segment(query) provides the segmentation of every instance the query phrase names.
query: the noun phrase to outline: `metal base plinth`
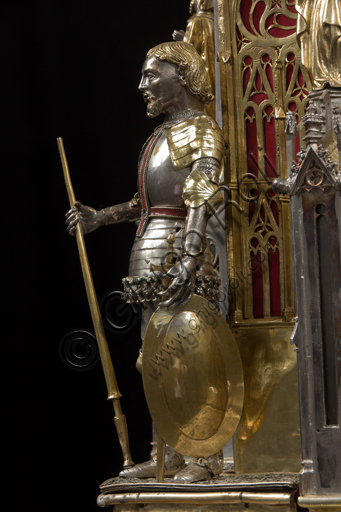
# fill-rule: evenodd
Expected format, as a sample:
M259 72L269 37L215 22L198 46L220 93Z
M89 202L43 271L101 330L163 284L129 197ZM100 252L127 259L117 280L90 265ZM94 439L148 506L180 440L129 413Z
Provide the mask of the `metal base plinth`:
M134 479L128 481L121 478L115 478L105 481L100 487L102 492L96 502L101 507L115 505L114 512L128 512L136 511L143 506L143 512L149 512L163 510L189 512L193 511L208 512L215 510L224 511L243 511L245 507L259 511L269 512L274 509L279 512L288 512L295 507L294 500L294 495L298 487L298 473L290 473L247 474L239 475L231 473L223 473L217 477L213 478L208 482L202 482L191 484L177 484L171 479L166 478L163 483L156 483L155 479L146 479L142 480Z
M310 509L314 511L318 509L319 511L328 510L329 512L333 510L341 510L341 494L337 495L307 495L298 497L298 502L299 506Z

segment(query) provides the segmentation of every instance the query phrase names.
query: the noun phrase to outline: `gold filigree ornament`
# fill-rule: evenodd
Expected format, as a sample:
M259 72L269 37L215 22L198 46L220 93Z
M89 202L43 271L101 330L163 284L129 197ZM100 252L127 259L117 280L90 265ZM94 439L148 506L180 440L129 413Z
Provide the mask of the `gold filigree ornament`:
M219 207L223 201L222 195L217 185L211 182L204 172L195 170L190 175L186 180L185 183L182 196L186 205L193 208L197 208L205 203L207 208L207 213L211 216Z

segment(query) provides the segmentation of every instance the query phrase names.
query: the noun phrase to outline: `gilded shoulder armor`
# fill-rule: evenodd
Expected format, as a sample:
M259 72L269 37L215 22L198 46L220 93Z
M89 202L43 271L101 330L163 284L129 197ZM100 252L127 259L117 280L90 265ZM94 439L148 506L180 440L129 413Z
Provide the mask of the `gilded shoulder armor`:
M175 170L180 170L190 166L198 159L210 157L215 158L222 165L225 145L222 132L215 120L209 116L203 115L192 119L190 119L165 129L172 162Z

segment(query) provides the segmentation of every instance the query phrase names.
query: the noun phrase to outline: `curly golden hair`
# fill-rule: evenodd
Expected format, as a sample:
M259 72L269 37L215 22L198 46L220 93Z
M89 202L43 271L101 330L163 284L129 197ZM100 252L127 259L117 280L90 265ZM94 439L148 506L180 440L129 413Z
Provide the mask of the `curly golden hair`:
M208 75L202 60L198 53L192 44L181 41L175 41L160 44L148 51L147 58L154 57L160 61L165 61L177 67L179 73L184 79L186 83L185 88L192 94L199 98L201 102L206 104L211 102L215 98L208 80Z

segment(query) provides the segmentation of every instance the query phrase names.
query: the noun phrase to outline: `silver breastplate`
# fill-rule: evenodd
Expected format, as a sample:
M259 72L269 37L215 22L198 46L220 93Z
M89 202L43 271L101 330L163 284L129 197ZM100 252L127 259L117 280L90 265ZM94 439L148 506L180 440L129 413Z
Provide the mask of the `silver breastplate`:
M165 217L165 218L150 217L142 237L136 237L133 246L130 259L128 280L125 284L125 288L127 295L126 300L133 302L142 301L134 295L143 296L143 286L149 286L145 278L155 277L155 270L151 270L150 265L160 266L164 261L169 249L167 240L168 234L173 233L176 239L172 249L174 257L178 256L182 249L186 219L182 218ZM150 157L147 173L146 189L149 205L153 207L168 206L185 207L182 197L183 185L190 172L190 167L178 171L174 171L166 137L163 131ZM198 275L214 276L211 254L208 243L205 243L205 252L197 259L197 267ZM156 300L158 296L154 295L152 299L148 298L147 301ZM131 277L134 281L128 281Z
M184 207L184 203L182 197L182 193L184 182L190 172L190 168L183 169L179 171L175 171L172 162L165 133L163 132L158 141L150 158L147 174L147 192L150 206L175 206Z

